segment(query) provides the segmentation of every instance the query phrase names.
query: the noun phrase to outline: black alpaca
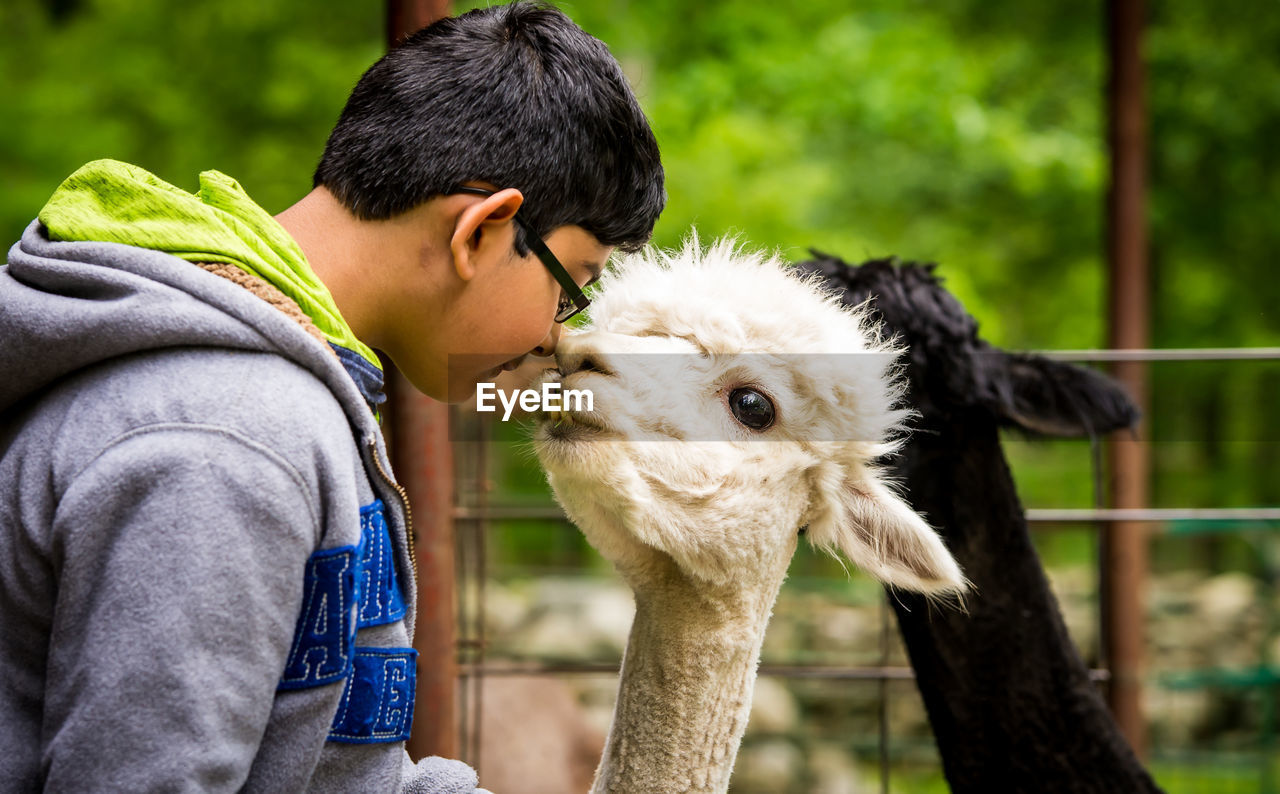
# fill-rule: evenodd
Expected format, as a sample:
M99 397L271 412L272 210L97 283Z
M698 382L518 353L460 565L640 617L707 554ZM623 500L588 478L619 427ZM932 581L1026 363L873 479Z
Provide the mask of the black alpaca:
M976 322L933 274L933 267L877 260L855 267L815 252L816 259L799 267L821 275L852 306L871 298L876 313L907 348L908 402L921 416L895 467L913 506L939 531L974 587L965 600L967 611L931 606L923 597L893 592L893 603L953 793L1030 792L1096 792L1103 794L1159 791L1119 731L1070 638L1029 536L1024 513L999 442L998 428L1011 425L1041 436L1088 436L1133 425L1137 410L1116 384L1095 372L1033 355L1003 352L979 339Z

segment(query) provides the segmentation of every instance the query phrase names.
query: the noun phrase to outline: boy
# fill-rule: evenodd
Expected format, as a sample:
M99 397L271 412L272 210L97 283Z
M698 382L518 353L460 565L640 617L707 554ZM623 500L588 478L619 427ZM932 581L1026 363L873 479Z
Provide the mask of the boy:
M634 249L646 242L665 200L657 146L645 118L608 50L555 10L518 2L443 20L408 39L362 76L328 142L311 193L273 220L222 173L206 172L194 197L133 166L104 160L84 166L60 186L0 269L0 740L0 779L15 790L471 791L475 774L453 761L409 762L403 749L413 705L413 570L404 499L391 478L375 413L383 375L371 347L383 350L418 388L437 399L458 400L529 353L551 354L561 322L586 303L579 288L597 274L613 248Z

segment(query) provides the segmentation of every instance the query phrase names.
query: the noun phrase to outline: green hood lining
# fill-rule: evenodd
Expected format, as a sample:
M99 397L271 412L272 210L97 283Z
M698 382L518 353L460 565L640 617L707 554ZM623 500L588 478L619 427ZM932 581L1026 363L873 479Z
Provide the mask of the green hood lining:
M330 342L355 353L380 370L381 364L375 353L358 339L340 313L328 288L317 278L296 242L268 212L254 202L234 179L216 170L201 172L199 193L193 195L164 181L144 169L116 160L97 160L84 165L61 184L37 216L53 240L114 242L165 252L192 262L226 262L268 281L296 303Z

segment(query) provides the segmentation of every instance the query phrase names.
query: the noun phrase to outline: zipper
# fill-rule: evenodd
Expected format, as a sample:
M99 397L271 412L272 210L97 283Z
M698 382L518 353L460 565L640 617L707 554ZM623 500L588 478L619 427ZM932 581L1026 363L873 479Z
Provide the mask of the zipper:
M375 469L386 484L392 488L398 496L406 518L406 537L412 575L412 585L416 591L418 579L418 567L416 555L414 530L413 525L411 508L407 493L404 488L389 475L381 463L377 445L376 438L370 438L369 445Z

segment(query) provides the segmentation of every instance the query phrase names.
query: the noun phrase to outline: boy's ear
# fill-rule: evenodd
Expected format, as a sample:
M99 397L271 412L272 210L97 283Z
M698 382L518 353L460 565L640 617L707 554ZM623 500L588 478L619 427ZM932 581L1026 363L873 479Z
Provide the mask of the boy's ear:
M834 463L824 462L815 474L815 510L810 517L808 537L814 545L831 553L841 552L864 571L887 585L926 594L958 593L966 589L967 583L957 563L940 538L914 510L869 470L845 472Z
M486 247L499 241L494 233L503 224L510 224L523 202L523 194L517 189L507 188L476 201L468 201L455 218L450 243L450 248L456 272L462 280L468 281L475 276L477 261Z
M1004 387L996 390L998 396L996 410L1003 420L1036 435L1055 437L1078 437L1098 435L1135 425L1139 417L1138 410L1120 384L1097 371L1032 354L999 352L1002 359L997 369L1004 379Z

